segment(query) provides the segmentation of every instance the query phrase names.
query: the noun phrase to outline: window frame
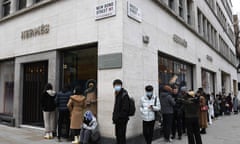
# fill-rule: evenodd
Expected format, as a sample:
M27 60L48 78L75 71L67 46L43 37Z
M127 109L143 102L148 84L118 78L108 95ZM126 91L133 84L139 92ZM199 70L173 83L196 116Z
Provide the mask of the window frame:
M2 4L2 17L6 17L6 16L10 15L11 7L11 1L9 0L4 0ZM6 12L5 10L8 5L9 7L9 9L7 13Z

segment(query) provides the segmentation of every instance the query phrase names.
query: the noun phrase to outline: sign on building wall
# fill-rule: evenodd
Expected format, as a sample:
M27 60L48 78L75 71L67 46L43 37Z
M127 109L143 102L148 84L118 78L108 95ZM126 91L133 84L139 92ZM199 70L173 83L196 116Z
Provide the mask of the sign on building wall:
M116 1L114 0L110 0L109 2L102 4L101 4L97 6L96 5L95 14L95 19L97 20L109 17L115 16L116 14Z
M136 6L133 4L129 2L128 1L128 5L127 12L129 17L137 21L138 22L142 22L142 14L141 9Z
M21 39L23 40L28 39L34 37L40 36L41 35L48 34L50 31L50 25L48 24L42 24L42 25L35 28L29 29L22 32L21 33Z
M175 34L173 36L173 40L177 43L181 45L186 48L187 48L188 44L186 40Z

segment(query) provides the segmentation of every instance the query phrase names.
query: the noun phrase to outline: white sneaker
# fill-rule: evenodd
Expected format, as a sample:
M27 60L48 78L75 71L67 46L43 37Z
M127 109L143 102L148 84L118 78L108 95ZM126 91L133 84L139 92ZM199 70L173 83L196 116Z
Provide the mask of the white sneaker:
M53 139L53 133L51 131L49 134L49 139Z
M50 139L50 136L48 132L47 132L44 137L46 139Z

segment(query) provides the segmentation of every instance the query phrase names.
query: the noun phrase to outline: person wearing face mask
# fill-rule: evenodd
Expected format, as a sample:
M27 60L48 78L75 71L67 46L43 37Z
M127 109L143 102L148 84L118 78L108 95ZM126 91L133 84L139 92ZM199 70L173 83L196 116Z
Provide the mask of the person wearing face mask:
M86 102L85 100L86 107L85 111L91 111L96 118L97 116L97 92L96 81L93 79L91 79L87 81L86 84L86 88L87 88L84 92L85 97L86 95Z
M160 109L160 104L159 99L158 97L153 95L153 87L150 85L149 85L145 87L146 95L141 98L140 103L140 108L141 116L143 120L143 135L145 139L146 143L146 144L150 144L152 143L153 133L155 121L155 111L159 111Z
M126 131L127 125L129 118L130 101L128 93L123 87L122 89L122 81L119 79L117 79L113 81L113 85L115 92L115 101L112 118L113 124L115 124L115 132L117 144L126 144Z

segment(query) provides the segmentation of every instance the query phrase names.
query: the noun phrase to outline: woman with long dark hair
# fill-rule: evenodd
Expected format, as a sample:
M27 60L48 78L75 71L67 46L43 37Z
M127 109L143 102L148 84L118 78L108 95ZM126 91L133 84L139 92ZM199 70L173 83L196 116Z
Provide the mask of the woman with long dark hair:
M54 129L55 123L55 111L56 107L55 102L55 91L53 91L53 89L52 84L48 83L45 87L43 92L42 95L41 104L43 112L44 124L45 130L45 134L44 138L47 139L52 139L53 137L53 132L55 128Z

